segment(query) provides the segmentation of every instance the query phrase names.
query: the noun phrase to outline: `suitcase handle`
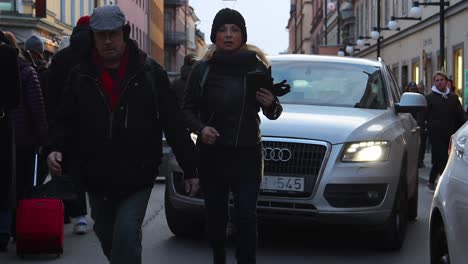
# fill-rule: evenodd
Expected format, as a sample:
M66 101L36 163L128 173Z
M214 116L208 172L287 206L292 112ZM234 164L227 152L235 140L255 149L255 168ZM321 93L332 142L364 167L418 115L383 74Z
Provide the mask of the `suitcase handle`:
M36 187L37 183L37 177L38 161L38 154L39 153L35 152L34 168L34 176L33 187Z

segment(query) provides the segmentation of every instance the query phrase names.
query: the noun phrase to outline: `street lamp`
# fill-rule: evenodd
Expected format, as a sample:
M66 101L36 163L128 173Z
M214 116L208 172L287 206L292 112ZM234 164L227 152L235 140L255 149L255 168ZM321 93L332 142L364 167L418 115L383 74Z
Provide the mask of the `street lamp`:
M416 17L421 17L422 13L422 10L420 6L439 6L440 10L439 14L440 30L440 61L441 67L444 71L445 69L445 30L444 26L445 14L445 6L450 6L450 1L430 2L421 3L418 1L413 1L413 6L410 10L410 15Z
M387 25L387 27L391 30L397 30L399 25L398 24L397 20L422 20L421 16L417 17L397 17L391 16L391 18Z
M346 53L347 53L351 55L352 55L354 51L354 47L350 45L347 45L345 49Z

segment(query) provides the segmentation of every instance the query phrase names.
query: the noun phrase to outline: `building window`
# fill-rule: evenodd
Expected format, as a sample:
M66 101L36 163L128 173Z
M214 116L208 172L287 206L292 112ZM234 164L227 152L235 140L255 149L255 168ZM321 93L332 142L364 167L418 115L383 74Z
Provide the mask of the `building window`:
M369 12L366 12L365 25L365 35L369 35L370 30L369 21ZM369 0L366 0L365 3L365 10L369 10Z
M400 65L396 64L392 66L392 70L393 76L394 76L397 83L398 83L399 75L399 70L398 72L399 66Z
M76 19L75 4L76 6L75 0L71 0L71 20L70 25L74 26L76 23Z
M418 61L414 61L412 64L412 81L419 83L420 79L420 66Z
M356 27L357 29L356 36L359 36L360 32L360 28L359 28L361 16L360 18L360 9L358 8L356 8L356 13L357 27Z
M387 25L387 24L390 19L390 8L389 4L390 0L384 0L385 12L385 25Z
M9 11L14 11L14 5L15 7L14 1L16 0L0 0L0 10Z
M462 48L458 48L454 50L454 79L453 79L455 87L456 87L456 91L455 91L458 96L462 96L463 86L463 67L464 63L463 59L464 53L464 49Z
M361 29L360 32L361 30L361 35L363 36L367 35L366 30L364 26L366 23L366 13L364 11L364 4L361 4L361 17L362 15L361 22L361 26L360 24Z
M409 81L408 80L408 65L403 65L401 68L401 82L402 86L401 86L402 88L406 87Z
M174 10L170 9L166 9L168 10L165 10L164 18L165 18L164 24L165 28L165 32L173 32L174 30L174 23L173 18L174 14Z
M408 0L402 0L402 15L407 15L408 9Z
M90 16L93 12L94 7L93 4L93 0L89 0L88 3L88 8L89 14Z
M80 0L80 17L84 16L84 0Z
M443 65L441 64L440 51L441 50L437 51L437 69L435 70L440 71L441 71L445 72L447 68L446 66L447 64L447 53L445 48L445 56Z
M66 1L64 0L59 1L61 2L60 7L60 19L64 24L66 21Z

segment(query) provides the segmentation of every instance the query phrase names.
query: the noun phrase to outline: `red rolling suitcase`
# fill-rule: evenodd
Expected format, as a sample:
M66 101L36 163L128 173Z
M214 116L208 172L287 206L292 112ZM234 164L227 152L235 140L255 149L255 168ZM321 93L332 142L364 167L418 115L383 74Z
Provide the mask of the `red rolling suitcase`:
M63 222L64 216L64 207L61 199L47 198L31 198L21 200L18 204L16 226L16 251L18 256L22 257L28 254L56 254L59 256L63 253L64 237L64 226ZM36 186L37 176L37 155L36 153L35 161L34 186Z

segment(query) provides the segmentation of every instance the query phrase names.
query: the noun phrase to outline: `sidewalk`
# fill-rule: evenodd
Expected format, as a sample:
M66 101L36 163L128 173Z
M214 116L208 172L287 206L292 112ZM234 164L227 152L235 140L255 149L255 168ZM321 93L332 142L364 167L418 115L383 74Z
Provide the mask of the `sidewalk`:
M429 176L432 165L431 162L431 153L426 152L425 154L424 161L425 167L419 169L419 177L420 183L427 184L429 180Z

